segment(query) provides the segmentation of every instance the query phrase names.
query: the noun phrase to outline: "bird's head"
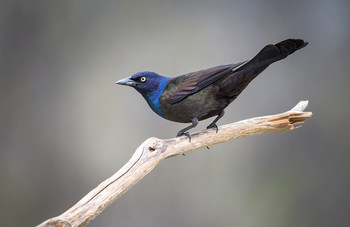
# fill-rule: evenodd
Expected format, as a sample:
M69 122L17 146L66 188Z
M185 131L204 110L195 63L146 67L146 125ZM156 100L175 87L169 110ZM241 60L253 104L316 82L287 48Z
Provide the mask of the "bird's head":
M138 92L142 94L145 99L149 102L157 102L163 90L169 79L168 77L164 77L152 72L144 71L146 72L139 72L131 76L132 77L125 78L116 82L116 84L130 86L135 88Z
M161 76L153 72L150 72L146 71L144 72L139 72L131 76L132 77L125 78L116 82L116 84L129 86L133 87L142 94L148 94L157 91L159 85L166 77Z
M116 84L130 86L135 88L146 100L152 109L160 116L164 117L163 113L161 109L159 99L169 79L168 77L164 77L152 72L145 71L147 72L141 72L137 73L130 77L117 81Z

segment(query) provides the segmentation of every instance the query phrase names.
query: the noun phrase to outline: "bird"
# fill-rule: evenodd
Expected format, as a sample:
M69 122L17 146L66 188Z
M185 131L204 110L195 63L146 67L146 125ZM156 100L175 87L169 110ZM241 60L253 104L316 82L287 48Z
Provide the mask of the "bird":
M226 107L237 98L253 79L267 68L271 64L284 58L309 44L301 39L287 39L276 44L268 44L252 59L232 64L228 64L216 66L198 71L189 73L174 78L158 75L157 73L149 71L138 72L131 76L117 81L115 84L129 86L135 88L144 98L152 110L161 117L171 121L182 123L190 123L192 124L177 132L177 137L183 136L187 136L191 143L191 137L188 131L197 126L198 122L215 116L217 117L207 126L207 130L213 128L218 132L218 127L216 123L224 116Z

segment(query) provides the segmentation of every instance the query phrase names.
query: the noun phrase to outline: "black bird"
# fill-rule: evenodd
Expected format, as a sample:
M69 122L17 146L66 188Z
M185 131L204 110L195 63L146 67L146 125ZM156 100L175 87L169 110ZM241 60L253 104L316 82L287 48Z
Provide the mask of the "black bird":
M186 135L191 140L188 130L195 127L199 121L215 116L217 116L211 124L207 128L214 128L218 130L216 123L224 114L224 110L247 86L255 77L263 71L271 64L284 58L309 44L299 39L288 39L274 45L270 44L266 46L251 60L233 64L222 65L187 74L173 78L165 77L149 71L139 72L128 78L117 81L116 84L125 85L133 87L145 98L152 110L160 116L166 119L177 122L193 124L179 131L176 136Z

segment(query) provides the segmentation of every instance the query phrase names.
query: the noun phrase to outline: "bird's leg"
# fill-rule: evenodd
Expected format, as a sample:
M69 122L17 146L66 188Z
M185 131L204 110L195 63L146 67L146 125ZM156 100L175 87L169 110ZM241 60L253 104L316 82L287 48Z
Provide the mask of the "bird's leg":
M217 121L224 116L224 112L225 114L224 109L223 111L219 113L219 115L215 118L213 122L207 126L207 129L214 128L216 129L216 134L218 131L218 126L216 124Z
M179 137L185 135L189 138L189 142L191 142L191 137L189 132L185 132L197 126L198 122L198 118L193 118L192 120L192 124L189 126L181 130L177 133L177 137Z

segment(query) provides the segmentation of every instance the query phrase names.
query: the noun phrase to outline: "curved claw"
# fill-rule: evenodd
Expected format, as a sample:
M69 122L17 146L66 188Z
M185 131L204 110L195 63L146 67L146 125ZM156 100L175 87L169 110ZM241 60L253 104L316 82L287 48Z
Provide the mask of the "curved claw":
M177 137L179 137L185 135L189 138L189 142L191 142L191 137L189 132L186 132L189 130L197 126L198 122L198 118L194 117L196 118L192 118L192 124L189 126L181 130L177 133Z
M218 131L218 127L215 123L211 123L211 124L207 126L207 129L214 128L216 129L216 134Z
M178 132L176 137L187 136L189 138L189 142L191 142L191 137L189 132L182 132L180 131Z

